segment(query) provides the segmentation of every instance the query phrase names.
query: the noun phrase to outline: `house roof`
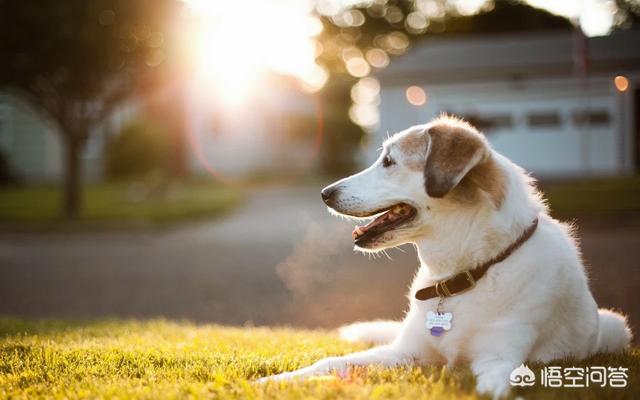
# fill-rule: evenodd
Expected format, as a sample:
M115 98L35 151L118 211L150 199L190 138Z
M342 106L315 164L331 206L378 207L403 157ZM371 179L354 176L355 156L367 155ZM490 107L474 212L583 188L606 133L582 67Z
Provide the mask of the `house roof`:
M427 37L406 54L392 61L391 65L377 75L383 84L434 83L511 79L558 76L574 74L576 70L576 60L584 59L580 37L571 32L559 31L555 32L503 34L484 34L449 37ZM640 71L640 30L619 31L609 36L586 38L588 58L588 70L590 74L625 71Z

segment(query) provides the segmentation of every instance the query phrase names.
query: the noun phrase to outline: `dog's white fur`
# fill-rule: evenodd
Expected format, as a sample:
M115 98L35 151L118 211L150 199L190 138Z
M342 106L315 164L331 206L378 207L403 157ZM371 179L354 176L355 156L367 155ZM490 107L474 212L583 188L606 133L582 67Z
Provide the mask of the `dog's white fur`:
M532 180L521 168L490 148L484 137L468 124L450 117L441 117L428 124L414 127L395 135L386 142L380 159L365 171L335 183L340 192L333 208L339 213L357 217L402 201L419 209L416 219L406 226L387 233L363 250L375 251L409 242L417 246L420 264L409 293L410 308L402 322L381 321L354 324L341 329L341 336L348 340L374 342L380 346L345 356L323 359L308 367L262 379L267 380L295 379L344 370L354 365L375 365L384 366L468 363L476 377L478 392L499 397L509 392L509 375L514 368L527 361L546 362L568 356L581 359L597 352L620 352L628 346L632 337L624 316L611 311L598 309L590 291L578 248L569 227L551 218L541 197L532 185ZM438 126L458 130L481 140L478 151L469 156L465 168L451 178L453 187L482 160L492 159L502 175L504 196L497 205L482 190L478 201L468 205L447 198L432 198L425 193L425 172L415 167L416 161L424 165L435 150L429 129ZM540 224L533 236L504 261L494 265L472 290L444 300L442 310L453 313L452 329L439 337L431 336L425 326L427 312L436 310L438 299L419 301L414 298L415 291L493 258L519 237L537 216ZM424 149L413 151L405 142L419 143L424 136ZM388 153L396 164L385 168L381 160Z

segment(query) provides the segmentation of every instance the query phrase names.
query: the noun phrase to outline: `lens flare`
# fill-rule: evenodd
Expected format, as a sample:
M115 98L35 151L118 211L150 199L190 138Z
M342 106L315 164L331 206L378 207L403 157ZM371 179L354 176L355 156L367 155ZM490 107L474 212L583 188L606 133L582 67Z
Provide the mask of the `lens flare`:
M185 131L190 149L198 162L204 169L209 174L216 180L227 185L241 185L241 182L232 176L223 172L220 168L216 167L207 156L207 149L205 144L201 142L202 138L198 124L203 113L209 106L203 97L203 89L199 84L198 79L193 79L187 87L183 98L186 116L185 121ZM309 95L315 106L315 134L313 143L310 153L302 165L296 165L295 173L291 173L292 179L301 176L314 166L320 153L324 135L324 113L322 105L319 98L315 95Z
M233 2L226 2L199 0L184 0L188 7L185 24L186 32L183 45L193 60L196 76L203 85L211 88L211 95L227 103L233 104L243 101L254 91L268 71L272 71L297 78L305 91L313 92L323 88L328 74L315 63L317 48L314 38L323 30L322 22L312 13L313 7L309 2L289 0L270 2L259 0L249 0Z

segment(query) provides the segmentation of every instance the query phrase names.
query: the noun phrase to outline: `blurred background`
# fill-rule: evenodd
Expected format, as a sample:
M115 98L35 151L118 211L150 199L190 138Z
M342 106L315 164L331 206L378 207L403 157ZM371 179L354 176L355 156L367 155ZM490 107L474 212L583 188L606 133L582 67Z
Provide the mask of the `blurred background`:
M640 3L635 0L268 0L69 0L54 2L31 0L0 0L0 315L77 319L111 317L166 318L239 325L283 325L330 328L355 320L401 317L406 307L406 291L418 264L414 248L407 245L384 256L366 256L353 253L350 224L328 215L318 195L322 187L373 162L386 135L446 112L464 117L481 129L495 148L531 172L548 197L553 216L575 222L598 304L626 311L636 332L640 332L640 124Z

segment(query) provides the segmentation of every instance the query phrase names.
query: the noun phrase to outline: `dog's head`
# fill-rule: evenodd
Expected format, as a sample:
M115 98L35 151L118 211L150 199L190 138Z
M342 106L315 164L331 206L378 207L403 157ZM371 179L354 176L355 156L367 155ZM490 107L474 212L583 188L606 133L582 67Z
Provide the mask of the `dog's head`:
M441 117L425 125L416 126L396 134L385 142L380 156L376 162L364 171L341 180L323 189L322 198L329 207L339 214L357 218L376 217L365 226L354 228L353 235L356 246L363 250L379 250L418 240L423 237L438 234L438 228L443 226L444 219L456 214L469 214L482 210L498 210L505 194L504 174L493 158L491 150L484 136L467 123L453 117Z

